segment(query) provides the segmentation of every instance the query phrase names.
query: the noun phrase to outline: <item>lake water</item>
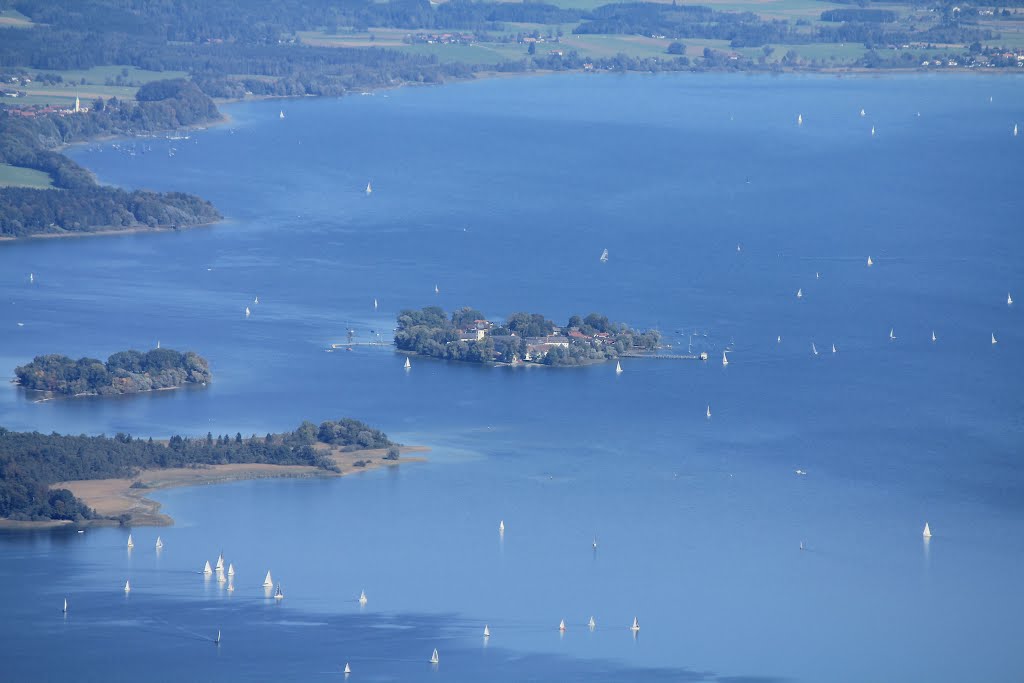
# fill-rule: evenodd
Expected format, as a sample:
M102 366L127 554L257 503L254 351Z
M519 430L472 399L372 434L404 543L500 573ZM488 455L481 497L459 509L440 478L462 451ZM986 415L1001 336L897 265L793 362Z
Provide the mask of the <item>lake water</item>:
M0 423L11 429L149 435L280 432L307 420L358 416L405 443L432 446L429 462L337 480L243 482L156 493L175 527L134 529L136 550L126 553L127 528L0 536L0 579L7 590L0 625L5 680L322 680L351 662L354 681L1017 681L1022 677L1020 568L1024 563L1024 380L1023 140L1010 132L1024 117L1022 78L570 75L403 89L371 96L231 105L232 123L182 139L79 146L71 154L109 184L194 192L212 200L229 219L218 226L179 233L0 244L0 366L9 370L40 352L104 357L125 347L194 349L209 359L216 379L209 388L108 400L80 399L37 404L12 384L0 389ZM640 327L657 326L677 351L709 351L712 361L640 360L576 369L492 369L420 359L408 373L393 350L369 347L324 353L352 327L359 342L389 337L398 309L434 304L477 307L494 319L518 310L541 311L559 321L595 310ZM197 572L222 550L238 571L232 595ZM259 587L269 568L287 596L277 605Z

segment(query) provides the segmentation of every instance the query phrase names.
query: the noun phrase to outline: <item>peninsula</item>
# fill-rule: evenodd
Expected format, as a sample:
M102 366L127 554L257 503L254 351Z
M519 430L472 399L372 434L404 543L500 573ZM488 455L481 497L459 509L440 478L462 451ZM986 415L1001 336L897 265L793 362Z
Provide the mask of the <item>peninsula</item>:
M612 360L631 353L655 352L660 341L660 334L654 330L640 331L623 324L612 322L605 316L593 313L583 317L572 315L564 326L559 326L542 315L534 313L514 313L501 323L490 322L479 310L467 307L459 308L448 317L441 307L431 306L418 310L407 309L399 313L394 341L399 350L415 354L450 360L490 364L567 366L582 365Z
M12 432L0 427L0 528L33 528L71 524L82 525L168 525L173 520L159 513L159 503L143 498L147 490L254 478L339 476L398 463L403 454L427 450L393 443L384 433L354 419L344 418L319 424L304 422L293 432L250 437L208 434L199 438L172 436L167 442L142 439L119 433L113 437Z
M66 356L54 354L35 357L33 361L15 369L17 383L28 390L45 392L51 395L75 396L96 395L104 396L136 393L175 388L190 384L208 385L212 378L207 360L192 351L182 353L174 350L157 348L145 353L133 350L123 351L111 355L106 362L86 357L74 360Z

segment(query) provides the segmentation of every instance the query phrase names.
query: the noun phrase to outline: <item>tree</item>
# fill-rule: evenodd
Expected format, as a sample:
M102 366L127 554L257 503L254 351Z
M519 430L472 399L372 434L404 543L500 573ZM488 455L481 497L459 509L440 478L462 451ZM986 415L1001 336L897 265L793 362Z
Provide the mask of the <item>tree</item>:
M530 55L535 55L536 53L536 43L535 41L531 41L528 48L527 53Z
M685 54L685 46L682 42L675 41L670 43L667 49L667 53L673 55L681 55Z

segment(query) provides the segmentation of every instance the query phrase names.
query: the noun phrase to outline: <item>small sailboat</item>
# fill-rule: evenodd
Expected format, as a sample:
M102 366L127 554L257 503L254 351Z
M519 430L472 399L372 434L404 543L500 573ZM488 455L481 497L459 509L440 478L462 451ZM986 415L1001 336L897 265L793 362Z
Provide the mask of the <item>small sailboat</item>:
M598 542L595 535L592 541L592 549L596 551L598 547Z
M251 314L250 308L247 305L244 312L245 316L245 317L249 317Z
M812 341L812 349L813 355L817 356L819 354L814 343Z
M215 567L217 571L223 571L224 567L224 562L223 553L221 552L218 557Z
M161 342L159 339L156 346L157 349L160 349L161 347Z
M259 297L255 295L253 304L258 305L259 303Z
M1012 294L1008 293L1007 298L1007 305L1011 305L1013 304L1013 300L1011 295Z
M796 292L796 297L798 298L802 298L803 296L802 292L802 288L799 288L797 294Z
M345 666L344 667L343 674L347 676L351 674L351 669L349 663L346 662Z
M729 363L729 361L727 357L727 352L723 350L722 363L723 366L727 366Z
M213 571L209 561L206 561L203 571L203 575L208 575L213 573Z
M832 347L832 352L833 354L837 353L837 350L835 345L833 342Z
M860 112L860 116L863 117L867 116L866 115L866 112L864 108L861 108Z
M281 588L281 584L279 583L278 582L274 597L275 600L282 600L284 596Z
M29 279L30 283L34 283L34 273L30 273Z
M889 336L890 341L891 340L895 340L896 338L894 334L894 328L891 328Z
M158 550L162 549L164 545L160 536L158 536L158 537L155 544L155 548Z
M262 585L266 588L269 588L273 586L273 583L270 570L266 575L265 580Z
M358 601L360 605L366 605L368 601L365 591L361 591Z
M992 333L991 338L991 344L993 345L997 344L997 340L994 334L995 333Z
M639 632L640 628L637 617L634 617L634 620L630 628L630 630L634 632L634 633Z
M229 576L233 576L235 575L235 571L232 564L229 563L227 574Z
M1013 128L1013 135L1014 137L1018 136L1018 126L1016 123Z
M68 603L66 598L64 599L63 612L66 613L67 613L68 609Z
M438 664L439 662L439 654L437 649L435 648L431 656L430 661L431 664Z
M617 361L616 368L615 370L616 374L620 374L624 371L623 370L619 361Z
M491 634L490 633L488 624L487 626L486 624L484 630L483 634L484 638L489 638Z
M372 186L370 182L368 182L365 190L365 194L369 195L372 194Z
M870 132L871 136L875 136L876 132L875 126L872 126Z
M218 630L217 635L214 641L213 640L214 644L219 645L221 641L221 632L222 631Z
M126 582L124 588L124 592L126 593L130 593L131 589L130 582L130 580L126 580Z
M738 252L739 254L742 250L742 245L738 243L736 247L737 254ZM749 179L747 182L749 183Z
M563 618L560 622L559 627L559 631L561 632L565 632L566 630L566 625L564 620Z
M798 126L800 126L804 123L803 122L802 114L798 114L797 121Z
M374 298L373 304L374 308L374 310L376 310L380 307L379 306L377 298Z
M281 120L285 119L285 115L282 109L280 112L279 110L279 119L281 119Z
M600 262L605 263L608 261L609 257L609 253L607 249L604 249L600 257Z
M933 330L931 336L931 341L936 343L937 339L936 335L934 331Z
M820 272L816 272L816 279L820 279Z
M927 539L932 537L932 533L928 524L927 521L923 530L923 537Z
M127 548L131 550L134 546L132 535L130 533L127 543Z
M777 343L781 343L781 335L778 335L777 338Z
M595 617L591 616L588 622L588 628L592 631L596 628L596 624Z
M710 406L709 404L707 407L706 413L706 417L709 418L711 417L711 413Z
M435 295L439 294L440 290L439 291L439 286L435 284L435 288L434 289Z
M408 370L411 369L411 363L409 358L407 357L404 364L404 369Z
M799 548L801 551L805 550L805 546L803 541L800 541L799 546Z
M873 261L869 254L867 261L867 266L869 267L873 265Z

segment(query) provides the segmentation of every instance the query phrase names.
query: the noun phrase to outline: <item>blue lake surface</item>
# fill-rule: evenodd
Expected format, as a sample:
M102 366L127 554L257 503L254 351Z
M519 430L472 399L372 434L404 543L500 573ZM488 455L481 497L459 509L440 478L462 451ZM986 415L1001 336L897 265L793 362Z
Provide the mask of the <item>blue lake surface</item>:
M378 92L375 96L230 105L231 123L178 140L131 140L76 147L70 154L109 184L200 193L228 216L220 225L182 232L0 244L0 367L11 369L41 352L104 357L125 347L194 349L210 359L215 378L209 388L144 396L36 402L13 384L0 388L0 423L9 429L139 435L265 433L341 416L359 417L405 443L430 445L429 462L339 479L255 481L156 492L175 527L134 529L135 551L126 553L127 529L0 535L0 640L5 680L322 680L351 662L354 681L1018 681L1022 677L1020 568L1024 565L1024 325L1023 140L1010 133L1024 118L1022 78L569 75ZM324 352L353 328L360 342L389 337L400 308L474 305L493 319L524 309L556 319L597 311L639 327L657 326L677 351L709 351L712 361L640 360L575 369L493 369L419 359L408 373L390 348ZM232 595L199 572L221 550L238 571ZM259 587L270 569L287 596L277 604Z

